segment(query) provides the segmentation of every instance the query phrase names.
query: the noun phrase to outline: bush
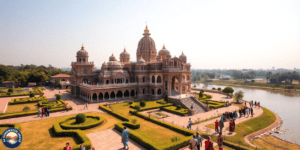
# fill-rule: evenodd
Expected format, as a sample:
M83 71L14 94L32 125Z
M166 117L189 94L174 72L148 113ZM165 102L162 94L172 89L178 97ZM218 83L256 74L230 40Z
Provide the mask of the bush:
M12 96L10 95L13 93L9 92L5 94L8 96Z
M233 93L235 91L230 87L226 87L221 91L224 93Z
M60 94L56 94L56 100L60 100L61 99L61 95Z
M145 107L146 106L146 102L145 101L141 101L140 104L141 107Z
M203 96L203 94L200 90L199 94L199 98L202 98Z
M12 92L15 90L11 88L7 90L9 91L8 92L12 93Z
M60 124L61 128L69 130L70 129L78 129L82 130L89 129L93 127L97 126L103 123L105 119L101 116L97 116L89 115L90 116L86 116L86 118L90 118L94 119L94 121L88 124L76 125L68 123L67 122L71 120L76 119L76 117L73 117L65 119L61 121L60 120Z
M210 95L206 95L207 96L205 97L209 99L213 97Z
M35 93L32 92L28 95L31 97L35 97Z
M176 105L176 109L179 110L183 107L180 105Z
M220 87L216 90L221 91L221 88Z
M164 98L164 101L167 103L169 103L169 97L167 93Z
M129 102L130 106L133 102L131 101Z
M173 136L171 139L172 142L175 142L180 140L180 137L178 136Z
M137 122L137 119L133 119L130 121L134 124L138 123Z
M217 89L213 87L212 90L216 90Z
M23 109L23 111L27 112L27 111L31 109L27 106L26 105Z
M201 88L200 92L204 93L204 90L202 89Z
M82 113L78 114L76 116L76 123L84 123L86 119L86 115Z
M139 110L140 110L140 106L139 105L136 105L135 104L134 109Z

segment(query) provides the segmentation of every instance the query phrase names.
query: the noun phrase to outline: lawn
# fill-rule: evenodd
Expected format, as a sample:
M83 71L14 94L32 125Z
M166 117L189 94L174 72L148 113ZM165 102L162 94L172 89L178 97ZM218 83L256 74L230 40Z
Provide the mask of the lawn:
M171 138L175 136L176 136L182 139L182 138L186 137L185 135L175 132L174 131L156 124L145 120L133 115L129 114L129 110L135 110L131 108L128 107L130 106L126 103L118 103L120 104L115 104L111 105L111 106L115 112L116 111L126 116L128 116L131 118L137 119L137 120L140 124L140 128L135 130L142 136L147 139L154 142L157 146L165 145L169 143L171 143ZM155 101L152 101L149 103L153 105L151 106L157 106L161 105ZM146 106L148 105L147 103Z
M156 102L158 101L146 101L146 106L144 107L140 107L140 110L146 110L154 108L158 108L162 106L172 105L172 103L163 104L159 103ZM130 105L133 107L136 105L140 106L140 102L134 102Z
M50 118L48 119L21 123L21 132L23 136L23 141L21 145L16 149L20 150L37 149L35 150L42 149L48 149L50 148L55 150L60 149L62 149L65 145L65 143L69 142L71 146L77 144L75 140L71 137L57 137L53 136L52 132L52 128L53 124L54 123L60 120L71 117L75 117L75 115L70 115L72 116L67 116L54 118ZM105 117L105 121L102 125L86 130L83 131L88 134L89 133L102 130L113 128L116 123L120 122L121 121L112 116L108 114L104 113L99 113L93 112L95 113L86 113L86 115L96 115ZM3 145L3 144L0 144L0 149L3 150L11 150L7 148Z
M23 112L23 108L26 106L27 106L31 109L28 111L37 110L38 110L37 105L37 103L30 103L26 104L22 104L12 105L8 105L7 109L5 113L12 113L19 112Z
M244 138L245 136L260 130L265 128L275 122L276 118L276 116L269 110L263 107L260 107L264 110L263 114L255 118L253 118L249 120L239 124L237 124L235 129L236 135L229 137L224 137L224 140L234 143L250 147L244 140ZM216 142L217 138L215 135L212 139Z
M255 139L251 142L255 145L260 148L264 150L272 149L273 150L282 150L282 148L280 148L270 145L271 144L275 145L281 147L282 147L293 150L300 150L300 146L297 146L293 144L288 143L276 138L273 136L266 136L262 137L262 139ZM268 143L266 143L267 141ZM268 144L269 142L270 144Z
M0 135L2 135L2 134L5 130L9 128L10 127L0 127Z
M183 116L188 114L189 112L189 110L184 108L179 109L178 110L176 106L167 106L169 107L165 107L161 110L164 110L168 112L169 112Z

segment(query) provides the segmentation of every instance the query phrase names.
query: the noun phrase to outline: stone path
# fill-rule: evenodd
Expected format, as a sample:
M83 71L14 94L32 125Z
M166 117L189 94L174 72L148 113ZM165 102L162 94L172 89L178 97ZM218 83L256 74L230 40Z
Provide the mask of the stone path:
M91 133L87 134L88 137L91 141L93 146L98 150L122 150L123 148L123 143L121 143L121 133L118 131L114 129L106 129L108 130L104 130ZM146 149L142 147L132 140L130 138L129 143L130 150L146 150Z

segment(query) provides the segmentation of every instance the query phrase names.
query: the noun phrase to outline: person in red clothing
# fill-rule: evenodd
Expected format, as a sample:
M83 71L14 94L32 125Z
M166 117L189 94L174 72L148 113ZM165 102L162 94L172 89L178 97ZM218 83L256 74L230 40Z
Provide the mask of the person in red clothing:
M42 118L45 113L45 107L43 107L42 110Z
M234 124L232 119L229 124L229 128L230 132L234 132Z
M72 150L71 145L70 147L69 143L66 143L66 147L64 147L64 150Z
M218 130L219 127L219 123L218 120L216 120L215 125L215 129L216 133L220 132Z
M213 146L213 142L210 141L211 137L209 136L207 141L205 141L205 150L214 150Z
M217 142L219 149L219 150L223 150L223 140L222 133L220 133L218 137Z

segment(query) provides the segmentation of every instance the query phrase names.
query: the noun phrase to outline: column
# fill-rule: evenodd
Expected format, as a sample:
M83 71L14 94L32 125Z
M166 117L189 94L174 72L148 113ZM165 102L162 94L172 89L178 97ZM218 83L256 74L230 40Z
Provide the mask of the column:
M183 94L182 93L182 76L180 76L179 79L179 95Z

